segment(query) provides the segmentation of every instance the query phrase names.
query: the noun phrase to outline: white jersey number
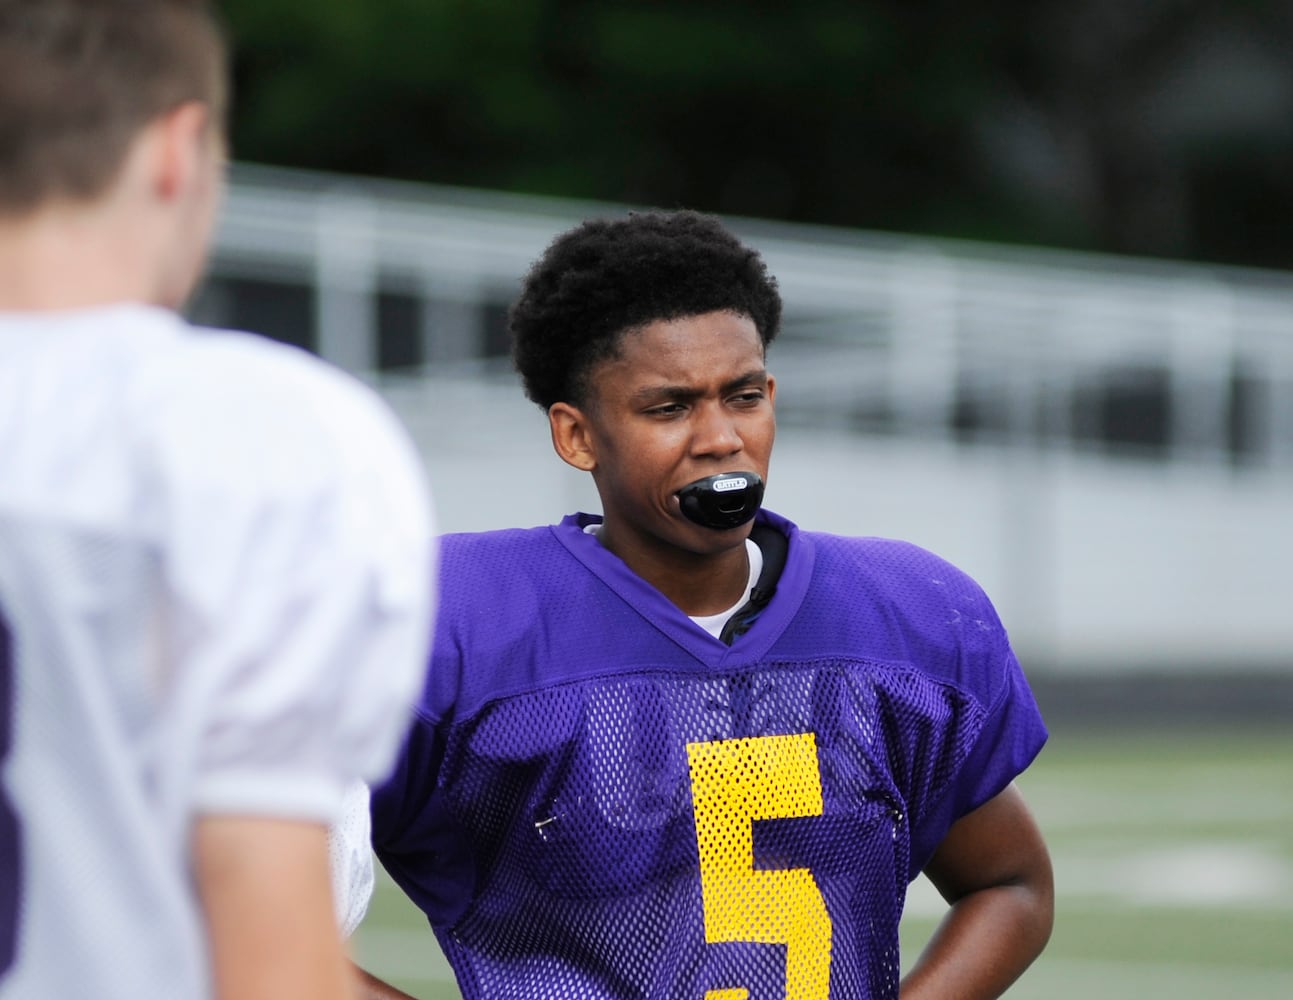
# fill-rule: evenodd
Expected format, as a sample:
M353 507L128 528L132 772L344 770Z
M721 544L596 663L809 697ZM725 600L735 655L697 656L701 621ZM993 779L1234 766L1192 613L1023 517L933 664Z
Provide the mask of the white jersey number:
M19 832L17 816L5 795L2 780L0 780L0 979L13 963L17 933L17 918L19 885ZM11 637L1 610L0 612L0 779L3 779L3 765L11 745L12 721L12 707L14 692Z

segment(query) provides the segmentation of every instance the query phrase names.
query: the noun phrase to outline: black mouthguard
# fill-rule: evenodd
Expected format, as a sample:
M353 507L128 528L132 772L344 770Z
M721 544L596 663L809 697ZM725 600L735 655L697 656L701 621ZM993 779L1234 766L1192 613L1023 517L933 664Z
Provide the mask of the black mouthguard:
M764 484L760 476L752 472L729 472L704 478L689 484L678 492L682 514L695 523L716 530L724 530L740 526L753 518L760 506L764 495Z

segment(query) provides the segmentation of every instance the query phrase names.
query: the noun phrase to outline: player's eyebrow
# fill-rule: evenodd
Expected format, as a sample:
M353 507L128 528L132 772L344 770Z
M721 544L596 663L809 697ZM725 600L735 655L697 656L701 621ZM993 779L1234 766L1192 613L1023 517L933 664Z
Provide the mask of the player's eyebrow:
M707 390L691 385L674 385L667 384L646 386L634 391L630 396L634 401L641 402L664 399L675 400L683 402L703 397ZM769 377L766 368L757 368L748 371L722 384L719 388L719 394L724 395L747 387L766 387Z

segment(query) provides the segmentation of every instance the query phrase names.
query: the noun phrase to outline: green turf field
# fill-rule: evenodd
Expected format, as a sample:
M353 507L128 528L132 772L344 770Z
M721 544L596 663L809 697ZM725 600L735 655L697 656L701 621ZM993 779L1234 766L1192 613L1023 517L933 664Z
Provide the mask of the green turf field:
M1017 1000L1125 1000L1242 998L1249 1000L1285 1000L1293 996L1293 728L1285 732L1200 730L1134 738L1095 731L1058 734L1020 783L1047 834L1056 864L1057 928L1045 954L1008 995ZM458 996L425 921L384 878L355 943L360 962L423 1000L449 1000ZM933 927L941 902L922 880L912 888L904 930L904 952L910 959Z

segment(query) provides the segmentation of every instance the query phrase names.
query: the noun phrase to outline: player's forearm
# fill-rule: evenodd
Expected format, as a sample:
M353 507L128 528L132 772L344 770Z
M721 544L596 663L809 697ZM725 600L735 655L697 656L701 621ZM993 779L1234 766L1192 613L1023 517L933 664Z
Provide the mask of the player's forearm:
M993 886L969 894L955 903L901 985L901 1000L987 1000L1001 996L1043 950L1050 936L1053 920L1053 899L1045 887L1020 884Z
M356 965L352 965L356 987L355 991L358 1000L415 1000L412 996L378 979Z

